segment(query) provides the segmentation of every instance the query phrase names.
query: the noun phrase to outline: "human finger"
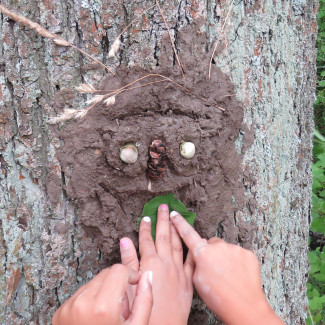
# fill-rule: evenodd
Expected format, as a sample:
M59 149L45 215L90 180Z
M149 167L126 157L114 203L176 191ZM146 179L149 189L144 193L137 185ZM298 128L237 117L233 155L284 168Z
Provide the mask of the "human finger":
M138 259L136 250L132 241L130 238L125 237L120 240L120 251L122 264L127 266L136 271L140 270L139 269L139 261Z
M208 244L214 244L224 242L221 238L213 237L208 240Z
M73 300L77 299L81 294L84 295L84 292L87 291L87 294L90 295L95 296L102 285L103 280L107 277L110 271L110 268L106 268L101 271L91 280L76 291L76 293L70 298Z
M164 257L168 257L168 259L171 255L171 237L170 228L169 211L168 206L167 204L163 204L158 207L157 219L156 236L156 238L155 243L157 252L159 256Z
M139 261L138 259L136 250L132 241L130 238L125 237L120 240L120 251L122 264L127 266L136 271L137 273L139 270ZM132 285L129 286L127 286L126 293L127 293L126 298L128 298L123 301L124 307L123 316L126 320L129 316L130 310L132 306L136 292L136 286Z
M83 292L84 292L89 285L90 282L89 282L85 284L78 289L73 295L70 299L73 299L78 296Z
M181 238L182 238L186 245L193 254L195 258L203 248L207 245L206 240L202 239L201 237L187 221L177 212L173 210L170 214L170 218L173 224L177 230Z
M98 315L110 315L110 322L114 324L114 322L119 323L122 315L123 301L125 298L126 288L128 284L136 284L139 280L140 274L129 267L125 266L121 264L114 264L107 275L103 280L100 288L98 292L95 297L96 301L95 313Z
M122 309L121 314L123 318L124 319L128 319L130 315L130 306L129 299L127 293L128 292L126 292L122 300Z
M173 224L170 225L171 233L171 242L173 259L175 263L178 268L182 268L183 266L183 249L182 245L181 240L177 231Z
M150 217L143 217L140 224L139 235L139 249L141 257L142 258L149 256L155 255L156 254L156 250L152 236L151 231L151 221Z
M132 309L131 314L126 323L126 324L133 325L144 324L148 324L151 313L153 302L152 287L152 283L153 271L147 271L142 274L138 283L136 297Z
M188 281L188 282L192 283L193 274L195 269L195 263L192 252L190 251L189 250L184 264L184 272L186 277Z

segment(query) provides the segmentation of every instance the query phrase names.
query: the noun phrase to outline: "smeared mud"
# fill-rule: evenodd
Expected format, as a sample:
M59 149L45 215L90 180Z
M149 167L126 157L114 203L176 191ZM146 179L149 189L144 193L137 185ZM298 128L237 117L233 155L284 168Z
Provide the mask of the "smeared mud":
M160 57L161 65L153 70L136 67L129 68L122 66L118 69L116 77L109 77L101 83L101 89L109 90L119 88L149 73L162 74L189 89L190 93L170 82L157 83L118 94L114 106L97 105L82 121L72 121L63 126L59 132L61 144L58 154L64 177L66 196L76 205L78 221L96 244L101 252L100 268L119 260L119 239L124 236L129 236L137 243L136 219L141 213L144 204L154 196L172 192L191 210L197 213L195 227L203 237L215 237L216 231L227 240L233 242L243 241L249 246L253 230L250 226L234 218L235 213L243 208L245 201L243 178L240 165L247 143L243 146L241 154L236 151L235 142L242 127L243 115L243 108L236 98L232 84L228 77L214 66L210 81L207 77L207 60L203 61L199 49L206 47L206 35L200 32L198 26L192 26L183 29L178 36L181 58L186 74L184 81L176 64L173 69L164 67L170 64L170 46L168 37L162 43ZM148 179L146 175L149 146L154 139L161 139L167 149L167 171L162 180L152 182L152 191L148 190ZM131 142L138 146L139 158L135 164L128 165L119 160L119 147ZM179 155L179 147L182 141L192 141L196 147L195 157L187 161ZM48 181L48 191L54 200L59 185L53 180ZM158 79L143 79L143 84ZM246 130L244 138L250 133ZM217 107L225 108L224 112Z

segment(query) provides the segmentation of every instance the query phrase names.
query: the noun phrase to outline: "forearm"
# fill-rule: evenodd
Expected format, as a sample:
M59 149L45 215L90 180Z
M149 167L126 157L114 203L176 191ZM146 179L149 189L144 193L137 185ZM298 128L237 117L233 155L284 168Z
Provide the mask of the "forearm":
M245 308L247 309L242 311L238 316L243 315L237 318L234 322L226 323L229 325L262 325L260 324L267 325L285 325L272 309L268 303L265 298L265 300ZM244 305L241 306L245 309Z
M285 325L272 309L268 303L266 299L258 302L250 303L246 303L242 301L237 303L236 303L234 298L230 304L225 303L222 308L219 306L210 303L210 308L225 324L230 325Z

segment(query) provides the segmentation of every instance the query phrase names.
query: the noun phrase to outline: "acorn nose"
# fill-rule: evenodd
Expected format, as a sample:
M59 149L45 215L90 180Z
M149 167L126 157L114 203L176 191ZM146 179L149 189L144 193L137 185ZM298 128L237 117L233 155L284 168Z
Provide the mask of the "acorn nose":
M149 178L153 180L158 180L162 178L166 172L167 168L167 159L166 148L160 139L154 139L149 148L149 153L148 166L147 173Z

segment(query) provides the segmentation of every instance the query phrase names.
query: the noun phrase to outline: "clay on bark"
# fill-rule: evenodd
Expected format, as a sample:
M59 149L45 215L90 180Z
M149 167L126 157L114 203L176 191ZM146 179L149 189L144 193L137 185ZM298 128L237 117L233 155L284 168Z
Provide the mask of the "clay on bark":
M196 47L206 46L206 34L199 32L197 25L182 29L178 36L182 62L186 73L186 81L182 78L178 66L168 69L167 52L170 46L168 36L162 42L160 61L163 65L154 69L119 66L116 77L108 76L101 84L101 89L109 90L119 88L149 73L160 73L189 88L195 96L168 82L154 84L122 93L116 97L116 103L112 106L99 105L90 111L83 120L66 123L59 132L61 144L58 154L65 180L65 189L67 196L77 207L78 221L97 245L101 252L101 268L119 260L119 239L128 235L137 243L136 219L141 213L144 204L154 196L171 192L191 210L197 213L195 227L202 236L211 237L216 235L216 231L228 241L239 242L243 236L245 245L249 246L252 239L253 229L243 221L236 221L235 213L243 208L245 200L242 170L240 166L244 152L239 155L234 146L243 122L243 109L237 100L231 80L219 69L213 66L211 80L207 79L208 56L201 58L196 55ZM154 139L161 139L167 149L167 172L161 180L152 182L152 190L148 191L148 179L146 173L149 147ZM139 154L137 162L131 165L124 164L119 158L119 148L128 143L137 144ZM179 147L182 141L192 141L196 148L196 156L189 160L182 158L179 152ZM48 191L54 201L57 186L54 181L48 180ZM212 105L208 104L200 98L224 108L224 112ZM81 273L87 270L87 264L79 267ZM241 224L244 232L239 228L237 224ZM195 33L195 45L193 41L193 33Z

